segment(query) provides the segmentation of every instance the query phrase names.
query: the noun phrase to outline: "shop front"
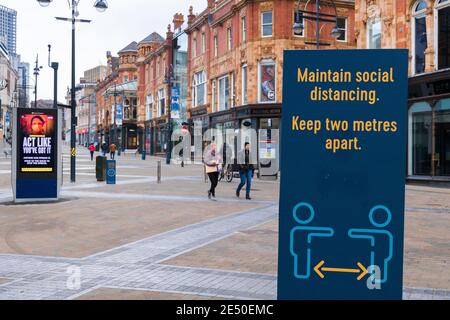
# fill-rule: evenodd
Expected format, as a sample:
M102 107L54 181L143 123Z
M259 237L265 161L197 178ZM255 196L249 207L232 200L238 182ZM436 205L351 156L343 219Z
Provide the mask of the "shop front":
M426 74L410 78L409 82L408 153L408 181L433 181L450 182L450 70L444 70L438 72Z
M145 144L146 153L150 155L160 156L164 156L168 146L167 141L168 129L167 118L159 118L151 120L145 122Z
M255 105L249 105L233 108L229 110L216 113L210 115L210 127L218 130L223 133L222 141L226 142L226 132L231 129L234 130L235 134L240 132L242 141L238 142L236 139L235 143L236 148L242 147L245 142L251 142L256 148L258 156L258 163L260 167L273 160L273 167L278 169L278 156L276 150L278 150L280 142L278 132L280 128L281 114L281 104L257 104ZM257 136L251 136L248 129L253 129ZM235 155L239 150L234 150Z

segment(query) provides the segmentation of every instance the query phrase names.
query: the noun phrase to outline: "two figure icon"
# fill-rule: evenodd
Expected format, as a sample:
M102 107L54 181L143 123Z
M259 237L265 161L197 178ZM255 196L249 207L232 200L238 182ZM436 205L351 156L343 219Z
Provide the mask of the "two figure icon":
M368 240L370 243L370 261L369 272L372 277L376 268L379 267L381 274L377 277L372 279L372 283L382 284L386 283L388 279L388 266L393 254L393 237L392 233L384 229L392 221L392 213L386 206L378 205L372 208L369 213L369 221L374 228L353 228L348 231L348 238ZM309 203L301 202L296 205L293 209L293 218L300 225L293 228L290 235L290 252L294 259L294 276L298 279L309 279L311 276L312 260L311 262L313 240L316 238L332 238L335 234L334 228L328 227L310 226L315 216L315 210ZM325 261L321 261L313 270L322 278L324 278L322 271L349 272L359 273L358 280L361 280L368 272L360 262L358 265L359 269L355 269L321 268ZM383 211L385 214L385 220L381 223L375 221L374 214L378 211ZM302 209L308 213L307 217L302 219L299 214ZM384 252L380 246L388 244L387 255L379 252Z

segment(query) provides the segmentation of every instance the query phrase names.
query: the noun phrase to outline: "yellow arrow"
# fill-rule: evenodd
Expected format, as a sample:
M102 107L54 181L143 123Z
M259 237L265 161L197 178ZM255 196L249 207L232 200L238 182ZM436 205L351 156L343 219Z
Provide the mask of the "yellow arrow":
M314 270L321 279L324 279L325 277L323 273L324 272L329 272L350 273L356 273L360 275L357 278L358 281L362 279L368 272L368 271L359 261L357 264L359 269L343 268L339 268L321 267L326 263L323 260L317 264L314 268Z

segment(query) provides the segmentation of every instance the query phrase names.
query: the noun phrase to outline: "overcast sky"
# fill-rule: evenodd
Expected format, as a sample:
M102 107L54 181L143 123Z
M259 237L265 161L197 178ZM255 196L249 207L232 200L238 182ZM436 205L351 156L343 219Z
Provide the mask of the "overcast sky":
M81 0L79 4L80 18L93 20L90 24L78 24L76 36L76 78L78 82L84 71L99 65L106 65L106 51L110 51L114 54L133 41L139 42L152 32L156 31L164 37L167 29L167 25L172 22L173 14L179 12L187 16L189 6L193 5L195 14L206 8L207 0L108 0L109 9L102 13L97 12L93 5L96 0ZM48 44L52 44L52 60L60 63L58 94L59 102L65 102L64 97L71 80L71 26L69 22L56 21L54 16L70 17L71 13L67 0L54 0L49 7L42 8L36 0L0 0L0 4L13 9L17 11L18 26L17 31L17 53L22 56L22 61L29 62L31 70L35 66L36 55L39 54L39 64L43 66L38 82L38 99L53 99L53 71L48 65ZM30 84L34 86L34 77L31 72Z

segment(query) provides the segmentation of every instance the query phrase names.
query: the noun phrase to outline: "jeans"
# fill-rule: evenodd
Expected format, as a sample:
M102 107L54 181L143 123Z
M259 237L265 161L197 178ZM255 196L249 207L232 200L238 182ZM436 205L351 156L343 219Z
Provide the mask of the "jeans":
M236 192L240 192L242 188L246 185L246 195L247 197L250 196L251 184L252 182L253 170L242 170L244 171L240 171L240 176L241 182L238 187Z
M115 156L115 152L111 152L110 155L111 160L114 160Z
M217 186L218 182L219 172L211 172L213 173L208 173L209 181L210 179L211 185L210 190L209 190L214 197L215 195L215 190Z

